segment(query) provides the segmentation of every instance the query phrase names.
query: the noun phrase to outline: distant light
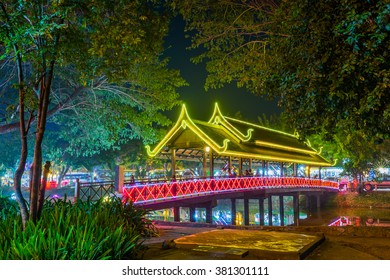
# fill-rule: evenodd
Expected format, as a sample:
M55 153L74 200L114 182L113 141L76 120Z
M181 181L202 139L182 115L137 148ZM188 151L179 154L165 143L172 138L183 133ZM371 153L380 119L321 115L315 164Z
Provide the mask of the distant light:
M210 147L208 146L206 146L205 149L206 152L210 152Z
M386 173L387 172L387 168L386 168L380 167L382 168L378 168L378 169L380 173Z

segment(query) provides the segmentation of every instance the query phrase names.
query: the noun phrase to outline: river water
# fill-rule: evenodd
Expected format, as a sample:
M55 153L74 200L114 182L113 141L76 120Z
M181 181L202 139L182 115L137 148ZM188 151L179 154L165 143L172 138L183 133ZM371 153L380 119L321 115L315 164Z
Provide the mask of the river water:
M323 207L319 209L309 210L300 204L299 219L299 226L343 226L347 225L362 226L373 226L377 225L386 226L390 226L390 209L366 208L347 208ZM224 225L232 224L231 209L231 200L217 200L217 206L213 208L212 218L213 224ZM270 214L272 218L272 225L275 226L281 225L279 207L279 197L273 197L272 206L272 213L269 213L267 200L264 200L264 219L265 225L267 225ZM294 215L292 197L284 197L284 218L284 225L292 225L294 222ZM260 225L259 212L259 207L258 200L249 199L249 225ZM165 209L157 211L150 212L149 218L157 220L173 221L173 209ZM243 225L244 201L237 198L236 203L236 225ZM203 208L196 208L195 213L195 222L206 223L206 210ZM180 220L183 222L189 222L189 208L184 207L180 209Z

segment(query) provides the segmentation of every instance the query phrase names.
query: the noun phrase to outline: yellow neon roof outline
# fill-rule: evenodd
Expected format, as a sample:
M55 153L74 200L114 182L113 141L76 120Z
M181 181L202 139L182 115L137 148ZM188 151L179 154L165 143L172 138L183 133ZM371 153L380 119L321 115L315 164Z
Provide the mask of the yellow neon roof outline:
M219 145L202 131L191 119L188 114L185 104L183 104L182 107L181 112L177 121L173 127L166 135L157 145L152 151L150 147L151 146L147 145L145 147L149 156L152 157L156 156L163 148L170 139L181 129L185 129L188 127L195 133L209 146L218 153L221 153L227 150L229 139L224 139L222 147Z
M286 150L293 151L299 151L311 154L318 154L318 152L313 148L308 140L304 142L308 147L310 149L305 150L305 149L294 148L290 146L276 144L262 141L258 140L254 140L256 141L254 142L262 145L271 147L275 147ZM283 134L296 139L300 139L298 133L292 134L277 130L262 126L244 121L236 119L229 117L225 117L225 120L228 122L229 119L246 125L250 125L256 127L281 134Z
M239 152L235 152L235 153L228 151L227 151L221 154L225 156L242 157L255 159L272 161L283 162L289 162L305 164L309 165L328 166L333 166L333 164L331 163L313 161L305 160L298 160L294 158L277 157L273 156L258 155L254 154L250 154Z
M220 119L220 116L216 116L215 121L216 122L209 123L211 122L206 123L209 125L213 125L218 126L218 128L223 130L226 133L232 138L236 141L239 142L241 141L241 138L240 138L230 130L224 126L218 124L222 122Z
M246 135L243 134L235 127L228 121L230 119L242 123L246 125L254 126L262 129L286 135L295 139L299 139L298 133L292 134L277 130L262 126L229 117L223 116L217 103L216 102L212 116L209 121L209 123L219 124L220 123L223 125L242 141L245 142L249 141L252 137L253 129L248 129L248 134ZM311 146L310 142L306 143L309 149L304 149L294 148L290 146L276 144L258 140L255 140L255 143L265 146L282 149L286 150L291 151L303 152L311 154L321 154L318 152Z
M171 130L167 133L165 137L161 140L153 150L154 151L151 150L150 145L146 145L145 147L147 151L147 154L152 157L156 156L161 150L164 146L173 136L182 126L181 125L181 120L185 118L186 113L186 109L184 104L183 104L178 120Z
M245 135L235 127L228 122L222 114L219 108L218 103L215 103L214 111L211 118L210 117L209 123L217 124L221 124L227 128L230 132L242 141L244 142L248 142L252 137L252 135L253 129L248 129L247 134L248 135Z
M255 143L260 145L272 148L279 148L285 150L294 152L294 151L307 153L308 154L318 154L318 152L313 149L314 150L307 150L296 148L295 148L288 146L280 145L271 143L258 140L255 140Z
M228 156L251 158L265 160L271 160L287 162L292 162L315 165L328 166L332 166L336 163L331 164L316 151L311 146L309 141L307 144L311 150L306 150L295 148L289 146L279 145L267 142L263 142L258 139L254 142L266 146L280 148L285 150L305 152L306 153L319 155L325 162L319 163L321 162L300 160L283 157L268 156L237 152L227 151L229 139L224 139L222 147L219 145L199 128L191 119L188 114L185 104L183 104L181 112L177 121L174 126L152 151L151 150L149 145L145 146L149 156L153 157L157 155L171 138L181 129L185 129L188 127L208 145L216 152L221 155ZM214 125L221 123L225 125L222 125L223 130L241 140L245 142L251 138L253 129L248 129L248 135L245 136L226 120L220 111L217 102L212 116L208 123ZM239 122L282 134L297 138L298 136L254 124L247 122L227 117L225 118ZM228 129L232 127L232 131Z

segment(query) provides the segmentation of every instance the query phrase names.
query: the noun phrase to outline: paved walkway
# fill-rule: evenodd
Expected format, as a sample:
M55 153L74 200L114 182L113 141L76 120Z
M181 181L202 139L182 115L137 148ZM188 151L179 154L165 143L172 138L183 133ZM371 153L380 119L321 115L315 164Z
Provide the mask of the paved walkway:
M323 235L266 231L235 229L227 229L208 227L199 227L166 225L158 225L160 235L144 242L150 247L143 259L232 259L302 259L320 243L323 241ZM162 248L165 241L165 250Z
M174 223L161 223L157 225L160 235L144 241L149 248L144 255L144 259L175 260L239 259L300 259L323 260L390 260L390 238L382 235L389 230L384 228L381 236L374 236L374 232L369 236L355 236L356 232L346 235L341 235L347 232L340 229L330 229L323 234L321 232L325 228L311 227L309 232L307 228L295 228L282 232L269 229L265 226L262 230L256 229L241 229L223 228L207 225L197 225ZM161 249L164 241L171 245L175 245L175 248ZM320 237L326 236L322 243Z

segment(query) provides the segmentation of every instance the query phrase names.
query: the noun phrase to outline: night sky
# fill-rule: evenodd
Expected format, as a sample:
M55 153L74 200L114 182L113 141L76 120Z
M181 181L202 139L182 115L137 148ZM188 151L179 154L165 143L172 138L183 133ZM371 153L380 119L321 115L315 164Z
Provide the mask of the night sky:
M191 117L200 120L208 121L212 114L215 102L218 102L221 111L224 115L233 117L238 112L240 112L243 120L249 121L257 123L257 117L263 114L270 115L275 113L279 114L282 110L277 107L276 103L254 95L242 88L238 88L233 84L228 85L220 89L210 89L206 92L204 88L206 77L205 65L192 63L189 59L196 54L196 50L185 50L190 44L190 40L184 37L184 25L183 21L179 19L175 19L172 23L168 40L166 54L170 59L170 67L180 70L181 75L190 85L186 87L180 88L179 91L181 98L184 102ZM180 108L176 108L171 112L170 116L174 119L178 118Z

